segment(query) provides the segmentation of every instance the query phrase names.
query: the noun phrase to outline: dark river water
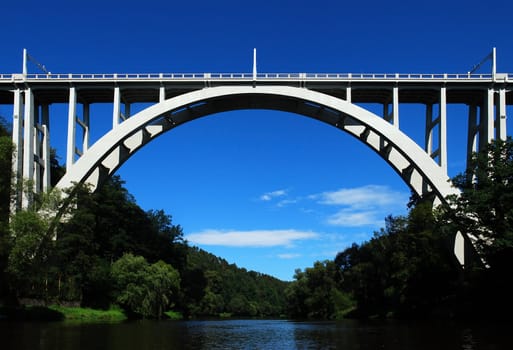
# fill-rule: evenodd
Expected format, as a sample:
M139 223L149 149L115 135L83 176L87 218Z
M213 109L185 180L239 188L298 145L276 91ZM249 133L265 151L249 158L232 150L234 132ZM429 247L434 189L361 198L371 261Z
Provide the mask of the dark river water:
M154 350L161 349L362 349L432 350L455 349L513 349L513 329L504 324L487 324L483 322L470 324L443 322L353 321L329 322L299 322L283 320L228 320L210 321L138 321L109 324L38 323L14 323L0 322L0 349L32 350L37 349L59 350L96 349L117 349L121 350L142 349Z

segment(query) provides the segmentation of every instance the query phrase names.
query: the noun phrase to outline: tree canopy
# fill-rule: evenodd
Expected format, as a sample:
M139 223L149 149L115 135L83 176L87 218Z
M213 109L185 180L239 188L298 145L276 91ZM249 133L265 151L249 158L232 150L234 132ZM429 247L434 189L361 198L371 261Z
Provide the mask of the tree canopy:
M94 194L85 187L79 188L73 198L72 209L58 225L51 225L50 210L36 209L58 205L58 193L37 196L34 207L19 211L9 218L10 175L12 150L7 127L2 123L0 127L0 164L9 171L0 173L0 239L1 297L40 299L48 303L71 303L104 308L115 302L129 313L140 317L161 318L168 309L172 308L188 317L203 316L237 316L333 319L343 317L477 317L507 315L513 310L512 289L508 277L513 258L513 140L495 141L482 152L473 156L468 169L452 180L461 190L461 195L448 198L448 206L433 209L430 201L417 200L406 216L387 216L385 227L379 230L366 242L355 243L338 253L334 259L315 262L312 267L296 271L293 282L284 282L267 275L243 269L196 247L190 247L184 239L183 227L173 223L172 216L161 210L142 210L119 177L113 176ZM467 235L477 258L462 271L453 254L454 236L459 231Z

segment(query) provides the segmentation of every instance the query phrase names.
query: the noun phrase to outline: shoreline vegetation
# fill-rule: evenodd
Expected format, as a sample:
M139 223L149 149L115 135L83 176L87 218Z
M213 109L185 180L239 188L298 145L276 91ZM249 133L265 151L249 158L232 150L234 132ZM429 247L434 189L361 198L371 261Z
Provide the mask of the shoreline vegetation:
M106 310L83 307L55 305L44 306L38 305L23 305L19 306L0 306L0 322L5 321L17 321L24 322L28 321L35 322L60 322L83 323L114 323L139 319L138 317L132 318L124 312L121 308L114 306ZM162 321L178 321L187 319L181 312L170 310L163 313ZM230 313L221 313L216 316L209 316L208 319L217 319L219 320L237 318L241 317L235 317ZM280 317L272 317L282 319L286 318L285 314ZM267 319L259 317L251 317L254 319Z
M106 310L95 309L84 307L73 307L54 305L46 306L26 305L28 306L6 307L0 307L0 321L26 321L49 322L63 321L66 322L90 323L99 322L121 322L128 319L127 315L119 307L112 307Z
M241 318L264 319L272 318L334 320L345 318L368 319L464 319L509 318L513 311L513 288L508 278L513 261L513 140L496 141L471 158L466 172L455 177L452 183L463 192L458 196L446 198L447 204L433 208L433 198L411 197L408 215L385 217L385 225L367 241L347 247L331 260L315 261L312 267L295 270L294 281L286 282L258 272L245 270L197 247L187 245L181 225L172 223L172 216L161 210L143 210L118 176L111 177L93 194L87 186L77 186L65 213L66 221L56 223L48 214L63 206L59 193L32 194L33 206L10 213L12 142L9 131L0 118L0 168L9 170L0 174L0 320L68 320L80 322L110 322L127 319L205 319ZM477 240L465 243L465 267L464 271L453 254L455 235L458 230ZM52 162L52 179L56 181L66 171L59 165L54 151Z

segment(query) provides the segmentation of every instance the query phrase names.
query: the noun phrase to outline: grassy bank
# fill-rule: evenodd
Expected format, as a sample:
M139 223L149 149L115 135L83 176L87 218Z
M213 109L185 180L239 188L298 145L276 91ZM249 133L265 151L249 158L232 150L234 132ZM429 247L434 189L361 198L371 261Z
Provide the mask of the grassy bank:
M103 310L79 307L69 307L57 305L45 306L27 306L17 307L6 307L0 306L0 321L4 320L9 321L42 321L40 322L55 321L86 322L120 322L128 319L127 315L118 307L114 306L107 310ZM179 320L183 319L183 315L179 312L173 311L167 311L164 318L175 320Z
M122 321L128 319L124 313L120 308L113 307L108 310L100 310L87 308L75 307L66 307L55 305L53 305L48 308L64 315L64 320L68 321L91 322L117 322Z
M183 315L179 312L173 311L167 311L163 313L169 318L167 319L176 320L181 320L183 319Z

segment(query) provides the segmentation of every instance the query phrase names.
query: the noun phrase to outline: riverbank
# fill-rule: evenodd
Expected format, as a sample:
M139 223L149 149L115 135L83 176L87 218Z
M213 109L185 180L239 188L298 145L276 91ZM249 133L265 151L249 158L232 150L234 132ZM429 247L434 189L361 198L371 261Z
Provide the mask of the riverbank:
M121 322L128 318L121 309L114 307L107 310L101 310L77 307L67 307L55 305L49 306L31 306L9 307L0 307L0 320L13 321L43 321L41 322L62 321L89 322Z

